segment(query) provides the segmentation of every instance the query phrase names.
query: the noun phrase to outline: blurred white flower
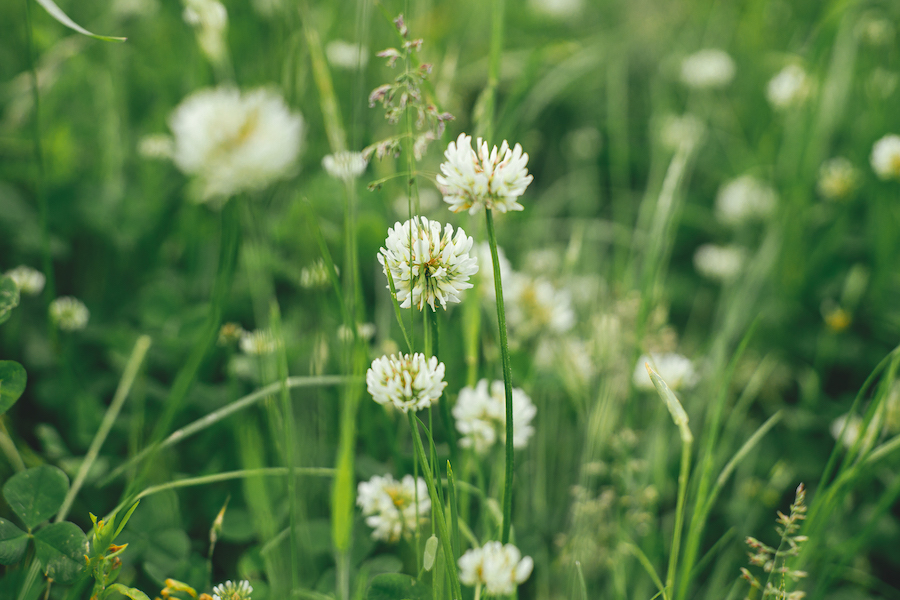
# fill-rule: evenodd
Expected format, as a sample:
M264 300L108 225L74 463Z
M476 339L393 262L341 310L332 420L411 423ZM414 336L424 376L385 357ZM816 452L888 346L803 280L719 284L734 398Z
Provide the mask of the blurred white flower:
M410 536L426 518L431 507L426 484L422 478L414 479L412 475L407 475L398 483L390 474L383 476L374 476L367 482L359 482L357 503L360 507L368 525L373 528L372 538L396 543L403 536ZM418 508L416 503L418 495Z
M653 352L649 355L643 355L639 358L633 374L633 381L636 388L653 392L655 388L644 364L649 363L671 390L685 389L693 387L698 382L698 376L691 361L684 356L674 353L657 354Z
M327 268L323 259L320 258L310 266L302 268L300 274L300 284L303 289L311 289L329 286L330 279ZM339 268L335 266L335 272L339 275Z
M225 32L228 22L227 10L223 4L217 0L183 0L185 7L183 13L183 20L194 27L199 45L208 58L215 63L220 63L226 56L226 45Z
M141 138L138 145L138 154L142 157L148 159L173 159L175 144L171 136L164 134L151 134Z
M870 160L873 169L878 177L883 180L892 179L900 179L900 135L890 134L881 138L874 144L871 155Z
M769 185L750 175L744 175L729 182L720 188L716 200L716 214L719 221L728 225L737 226L749 221L758 220L764 220L775 211L777 199L777 194Z
M511 334L521 339L528 338L541 332L564 333L570 330L575 324L575 314L572 307L571 295L564 289L557 289L550 281L541 277L533 278L520 273L514 273L504 285L504 298L507 305L506 310L507 321Z
M830 429L830 433L835 440L839 439L843 430L843 437L842 442L848 449L856 444L863 432L863 419L857 414L845 414L836 418L832 423ZM863 442L863 447L870 447L877 438L881 428L882 418L882 412L880 409L873 417L866 432L866 436Z
M275 180L287 176L298 156L303 128L302 118L297 114L291 113L280 96L271 90L260 89L244 94L233 88L223 87L196 92L181 103L170 116L169 123L175 139L174 163L184 172L198 177L202 185L201 196L204 201L216 196L227 196L244 191L261 189Z
M829 200L840 200L845 199L851 195L859 184L860 174L850 161L842 157L837 157L824 162L819 169L817 188L820 195Z
M362 153L346 151L342 151L334 154L327 155L323 158L322 163L324 169L333 178L345 180L352 180L358 178L366 169L368 162Z
M358 336L364 341L368 341L372 339L376 332L376 326L372 323L358 323L356 326ZM342 323L338 328L337 333L338 338L343 341L350 341L352 338L352 330Z
M680 116L670 115L663 120L660 132L660 140L664 147L672 151L676 151L683 146L694 148L700 144L706 133L706 126L702 120L692 114L685 114Z
M25 265L21 265L5 273L6 276L11 278L16 284L19 289L20 293L28 295L36 295L40 294L44 287L46 279L43 273Z
M85 304L76 298L69 296L58 298L52 301L49 307L49 313L52 320L61 330L70 331L80 330L85 328L89 320L90 314Z
M434 312L436 300L445 309L448 302L460 302L459 294L464 290L473 287L468 281L470 276L478 272L478 266L475 258L469 254L474 242L473 238L467 236L462 228L458 228L455 234L451 225L447 223L442 232L440 223L421 217L416 217L402 224L398 222L389 230L385 245L380 251L378 258L386 275L390 270L400 307L407 308L414 306L421 311L427 303Z
M703 49L685 58L681 65L681 81L689 87L700 89L709 88L723 88L733 81L736 69L735 63L729 54L719 49Z
M565 19L577 16L582 11L584 2L583 0L529 0L529 6L537 13L557 19Z
M721 281L729 281L734 279L742 269L747 256L744 249L734 246L721 246L713 244L704 244L697 249L693 259L695 268L700 275L709 279Z
M239 344L242 352L248 355L263 355L270 354L276 350L277 346L276 339L270 330L266 329L258 329L251 332L246 331L242 331Z
M488 383L486 379L481 379L474 389L468 386L460 390L458 399L452 411L456 421L456 427L462 436L459 441L460 447L473 448L479 455L486 452L499 440L504 443L506 439L505 426L505 390L503 381L494 381L488 391ZM520 449L525 447L534 432L531 422L536 414L536 408L526 393L521 388L512 388L514 437L513 446Z
M369 57L367 50L360 45L342 40L333 40L326 45L325 52L328 62L334 67L346 69L362 69L366 67Z
M781 110L797 106L805 102L813 90L812 80L803 68L795 64L790 64L785 67L768 82L766 93L769 103L776 109Z
M521 211L524 207L516 201L524 192L533 179L526 167L528 156L517 143L511 151L505 139L500 148L489 149L488 144L479 137L476 142L477 152L471 148L472 137L462 133L455 142L451 141L444 154L446 161L440 165L441 174L436 177L439 189L453 212L468 210L471 215L483 208L495 209L500 212Z
M253 589L248 580L242 580L238 582L233 582L229 580L214 587L212 596L213 600L250 600Z
M375 359L366 374L367 389L377 403L384 405L391 405L405 413L410 410L414 412L430 406L439 399L447 384L443 381L445 366L433 356L427 360L424 354L418 353L412 355L404 354L385 356Z
M496 541L486 542L481 548L474 548L467 551L458 560L460 582L469 586L483 585L487 594L508 596L515 592L517 586L527 580L533 569L533 561L530 556L522 558L521 553L517 547L511 544L504 545Z

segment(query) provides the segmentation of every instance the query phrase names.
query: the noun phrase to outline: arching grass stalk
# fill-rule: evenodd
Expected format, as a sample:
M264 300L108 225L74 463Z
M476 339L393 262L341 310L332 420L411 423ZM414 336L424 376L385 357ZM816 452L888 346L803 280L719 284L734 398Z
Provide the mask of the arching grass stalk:
M507 335L507 330L503 297L501 276L495 232L491 208L485 208L488 236L492 259L496 301L499 329L502 366L505 394L506 437L505 450L505 471L504 490L502 499L503 517L501 535L501 542L505 545L509 540L511 521L511 510L512 488L514 469L514 450L513 441L514 433L512 399L511 369Z

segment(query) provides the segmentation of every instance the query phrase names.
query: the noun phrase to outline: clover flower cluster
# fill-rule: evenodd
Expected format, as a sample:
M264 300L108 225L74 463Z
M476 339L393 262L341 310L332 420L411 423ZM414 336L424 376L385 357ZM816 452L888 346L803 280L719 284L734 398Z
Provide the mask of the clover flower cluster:
M508 211L521 211L524 207L516 201L524 192L533 179L526 167L528 156L517 143L511 150L505 139L499 149L495 146L491 149L481 138L477 138L475 151L471 145L472 137L461 133L455 142L450 142L444 154L446 161L440 165L441 174L435 177L445 201L453 212L467 211L473 215L483 208L494 209L504 213Z
M21 293L28 295L39 295L45 286L46 278L43 273L25 265L21 265L6 272L5 275L13 280Z
M513 273L503 288L509 303L507 310L507 321L511 334L520 340L531 338L542 333L562 334L572 329L575 323L575 313L572 306L571 294L567 289L558 287L544 277L534 277L521 273Z
M334 154L327 155L323 158L322 163L324 169L332 178L348 181L358 178L366 169L368 162L366 158L362 153L346 151L341 151Z
M402 537L411 535L428 516L431 506L426 484L423 478L414 479L412 475L407 475L400 481L394 480L390 474L383 476L375 476L366 482L360 482L358 486L357 502L366 518L366 524L373 528L372 537L377 540L397 543Z
M488 389L487 379L481 379L475 388L465 387L461 390L452 412L455 419L457 428L462 437L459 441L461 447L472 448L479 454L485 453L499 440L504 443L506 439L505 422L505 393L503 381L493 381ZM520 388L513 388L512 395L513 422L514 426L513 446L520 449L525 447L534 432L531 423L537 411L529 396Z
M871 164L874 171L879 178L883 180L894 179L900 179L900 135L890 134L883 137L876 142L873 147L870 159Z
M785 67L768 82L766 90L766 95L769 102L775 110L784 110L803 104L811 94L813 90L813 80L802 67L796 64L791 64Z
M469 254L474 242L461 227L454 232L452 225L447 224L441 231L441 224L423 217L415 217L402 224L398 222L389 230L385 245L380 250L378 258L386 275L390 273L400 306L404 308L414 307L421 311L427 303L434 312L436 301L445 309L448 302L455 303L460 302L460 292L473 287L468 278L478 272L477 260Z
M836 157L825 162L820 166L817 184L817 189L820 195L829 200L844 200L851 196L859 184L860 180L859 172L850 161L842 157Z
M716 215L719 221L727 225L738 226L751 221L764 220L770 216L775 210L777 201L777 194L771 186L751 175L744 175L729 182L719 189L716 200Z
M205 55L214 63L220 63L225 59L227 51L225 33L228 22L227 10L223 4L217 0L184 0L183 20L194 27L198 44Z
M527 580L533 569L534 564L532 558L527 556L523 558L518 548L511 544L504 545L496 541L486 542L481 548L470 549L460 557L458 561L460 582L469 586L483 586L486 593L490 595L510 595L514 593L517 586Z
M239 343L241 350L244 354L254 356L272 354L276 349L278 344L275 337L271 331L267 329L259 329L252 331L242 331Z
M681 64L681 81L689 87L697 89L712 89L726 87L734 78L736 70L735 63L729 54L719 49L703 49L685 58Z
M392 406L406 414L410 409L414 412L428 407L438 400L447 384L443 380L446 367L434 357L427 359L423 353L414 354L383 356L373 361L366 374L367 389L377 403Z
M725 282L733 280L741 271L746 261L746 251L742 248L735 246L723 246L712 244L704 244L697 248L693 258L695 268L699 274L708 279Z
M213 600L250 600L253 589L250 585L249 581L245 580L234 582L229 580L214 587L212 596Z
M49 312L51 319L61 330L68 331L72 331L81 330L85 328L89 320L90 315L89 311L83 302L76 298L69 296L54 299L49 306Z

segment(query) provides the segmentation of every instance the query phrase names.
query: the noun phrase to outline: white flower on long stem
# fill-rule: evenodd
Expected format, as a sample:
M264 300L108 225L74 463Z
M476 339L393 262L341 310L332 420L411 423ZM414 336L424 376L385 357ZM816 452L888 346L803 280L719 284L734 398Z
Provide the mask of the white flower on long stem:
M372 538L396 543L401 537L411 535L422 521L426 519L431 507L426 484L422 478L415 479L410 475L405 475L401 482L394 480L390 474L383 476L374 476L367 482L360 482L358 486L357 504L361 509L368 525L373 528Z
M768 82L766 92L767 99L773 108L781 110L800 105L808 98L813 89L812 80L803 68L795 64L791 64L785 67Z
M452 225L447 224L441 231L441 224L423 217L416 217L402 224L398 222L389 230L385 245L380 251L378 258L386 275L390 271L400 306L407 309L413 306L422 311L426 303L435 311L435 300L445 309L448 302L460 302L459 293L474 286L468 282L470 276L478 272L478 266L475 258L469 254L474 242L461 227L454 232Z
M250 585L249 581L243 580L236 582L229 581L214 587L212 596L213 600L250 600L253 589Z
M496 541L486 542L481 548L470 549L458 559L460 583L470 586L483 586L488 595L510 595L514 593L517 586L527 580L533 569L534 564L532 558L527 556L523 558L518 548L511 544L504 545Z
M566 289L558 289L547 279L540 277L535 278L519 273L513 273L504 287L504 292L507 303L507 321L511 334L520 339L524 339L548 331L559 335L568 331L575 325L575 315L572 305L571 295Z
M64 296L56 299L52 301L49 307L49 313L52 320L61 330L70 331L74 331L84 329L88 322L90 315L89 311L82 301L70 296Z
M367 389L377 403L384 405L391 405L405 413L411 410L415 412L428 407L438 400L447 384L443 380L446 367L433 356L429 359L419 352L412 355L399 355L383 356L373 361L366 374Z
M184 100L171 115L169 122L175 140L174 161L181 171L200 178L202 201L215 196L229 196L239 192L264 188L272 182L289 174L299 153L303 124L302 118L289 110L279 95L267 89L260 89L244 94L233 88L224 87L199 91Z
M716 215L719 221L727 225L736 226L755 220L763 220L770 216L775 210L777 201L777 194L771 186L750 175L744 175L729 182L719 190L716 200Z
M451 141L444 154L446 161L440 165L441 175L435 177L445 201L453 212L468 210L471 215L483 208L495 209L500 212L521 211L524 207L516 201L524 192L533 179L526 167L528 156L518 143L511 149L505 139L499 149L495 145L492 150L480 137L476 142L476 151L471 148L472 137L462 133L455 142Z
M858 186L860 178L859 172L850 161L842 157L836 157L825 162L820 166L817 184L817 189L820 195L829 200L842 200L848 198Z
M333 178L345 180L352 180L358 178L366 169L368 162L362 153L346 151L342 151L324 157L322 161L323 168Z
M694 386L697 382L698 376L690 359L675 353L660 354L652 353L648 355L643 355L638 359L633 376L633 382L638 389L650 391L656 390L644 364L649 363L671 390L686 389Z
M461 435L460 446L473 449L478 453L485 453L499 440L505 443L505 391L503 381L494 381L488 391L488 381L482 378L474 388L465 387L460 391L457 402L452 411L455 418L457 428ZM528 395L519 388L513 388L512 393L513 422L514 426L513 446L520 449L525 447L535 431L531 424L537 410Z
M43 290L46 280L46 278L43 273L25 265L21 265L5 273L5 275L13 280L19 289L20 293L28 295L37 295Z
M878 177L883 180L894 179L900 179L900 135L890 134L883 137L874 144L871 155L870 160L873 169Z
M685 58L681 65L681 81L689 87L700 89L710 88L721 88L726 86L733 80L736 69L733 59L725 51L718 49L703 49Z
M721 246L713 244L704 244L696 250L693 258L695 267L698 273L709 279L721 281L731 281L741 272L746 259L746 252L742 248L734 246Z

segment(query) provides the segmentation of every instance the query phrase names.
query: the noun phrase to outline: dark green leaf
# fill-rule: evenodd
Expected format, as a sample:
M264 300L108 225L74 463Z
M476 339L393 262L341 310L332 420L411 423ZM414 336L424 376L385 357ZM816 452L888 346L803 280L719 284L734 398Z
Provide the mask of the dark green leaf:
M10 565L15 563L20 560L26 549L28 540L28 534L17 527L12 523L4 519L0 518L0 564L5 565Z
M132 600L149 600L148 596L143 592L135 588L130 588L118 583L109 586L109 590L113 590L124 596L128 597Z
M18 287L13 279L4 275L0 275L0 325L10 317L12 311L19 303L20 296Z
M377 575L372 581L367 594L367 600L429 600L431 596L429 587L419 582L415 579L407 575L392 573Z
M0 416L4 413L19 399L25 388L27 376L25 370L19 363L12 361L0 361Z
M3 494L13 512L18 516L26 527L31 530L54 515L64 501L69 485L67 476L58 468L48 465L38 466L12 476L3 487Z
M122 37L101 36L93 33L85 29L76 23L70 18L51 0L36 0L52 17L62 24L78 32L91 37L105 41L125 41L126 38Z
M68 583L73 581L86 569L85 554L86 536L79 527L73 523L67 521L52 524L38 531L34 536L36 544L36 556L43 566L45 575L62 583Z

